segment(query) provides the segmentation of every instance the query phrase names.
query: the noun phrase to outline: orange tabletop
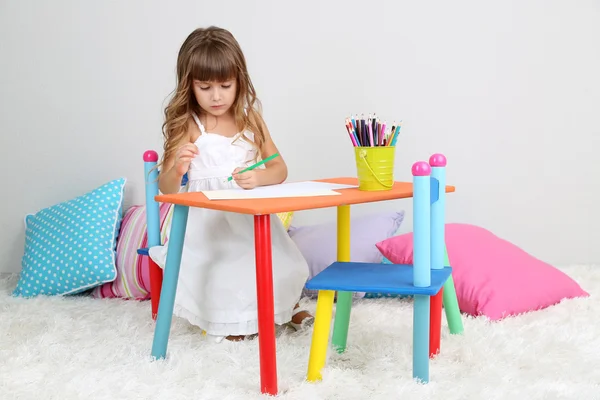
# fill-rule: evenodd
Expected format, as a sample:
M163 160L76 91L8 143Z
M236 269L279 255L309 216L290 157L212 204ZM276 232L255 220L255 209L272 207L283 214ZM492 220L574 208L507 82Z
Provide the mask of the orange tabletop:
M282 212L297 211L333 207L337 206L375 202L413 197L413 188L411 182L395 182L391 190L381 191L362 191L357 188L338 189L334 191L341 193L340 195L326 196L299 197L252 199L216 200L210 200L202 192L184 193L161 195L155 197L156 201L187 206L233 212L244 214L258 215L273 214ZM329 178L314 181L358 186L358 178ZM451 186L446 186L446 192L454 192L455 188Z

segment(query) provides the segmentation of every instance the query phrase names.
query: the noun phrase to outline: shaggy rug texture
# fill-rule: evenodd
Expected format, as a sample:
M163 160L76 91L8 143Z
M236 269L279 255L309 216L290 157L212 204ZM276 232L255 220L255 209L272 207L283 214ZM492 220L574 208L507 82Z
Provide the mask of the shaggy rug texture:
M464 319L465 331L463 335L449 335L445 325L442 338L442 352L430 365L430 384L424 385L412 381L412 302L408 300L384 299L356 301L352 311L348 350L344 354L330 353L321 383L315 384L304 382L312 332L293 333L284 329L278 333L278 356L279 398L304 400L365 399L529 399L561 399L584 400L600 399L600 266L572 266L561 269L581 284L590 294L590 298L570 300L546 309L492 323L481 317ZM16 275L0 277L0 398L4 400L21 399L145 399L216 399L260 399L259 380L258 341L212 343L199 330L181 319L174 318L167 359L153 362L150 355L154 324L150 317L150 302L99 300L86 297L65 297L25 299L13 298L10 294L16 283ZM307 301L304 306L314 312L315 301Z

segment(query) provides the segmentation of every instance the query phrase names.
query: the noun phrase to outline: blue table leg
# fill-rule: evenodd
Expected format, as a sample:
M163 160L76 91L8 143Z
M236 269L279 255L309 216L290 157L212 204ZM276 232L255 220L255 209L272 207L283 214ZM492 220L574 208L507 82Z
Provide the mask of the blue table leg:
M165 358L174 308L174 303L177 286L184 240L186 230L189 207L179 205L175 205L168 244L168 249L160 300L152 348L152 356L156 359Z

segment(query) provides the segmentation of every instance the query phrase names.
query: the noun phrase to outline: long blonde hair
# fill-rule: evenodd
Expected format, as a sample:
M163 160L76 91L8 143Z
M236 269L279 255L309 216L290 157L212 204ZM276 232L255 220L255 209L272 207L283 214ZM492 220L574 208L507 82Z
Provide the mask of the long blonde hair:
M247 129L254 133L254 139L253 146L260 150L265 140L265 136L261 114L261 106L247 70L246 61L238 42L230 32L222 28L212 27L195 29L183 43L178 54L176 71L177 75L177 83L172 97L165 110L165 120L162 128L164 139L164 150L161 163L173 156L177 149L177 145L188 132L188 126L193 113L200 115L201 109L194 95L192 87L194 80L222 82L236 78L237 86L236 98L232 106L233 113L237 127L240 132ZM241 139L248 140L245 135L241 135Z

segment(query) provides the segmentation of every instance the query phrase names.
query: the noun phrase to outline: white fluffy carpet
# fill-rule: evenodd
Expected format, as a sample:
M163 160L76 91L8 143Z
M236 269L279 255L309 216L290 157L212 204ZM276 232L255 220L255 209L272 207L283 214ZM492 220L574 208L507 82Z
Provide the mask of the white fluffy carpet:
M465 335L451 337L445 329L442 339L442 354L430 364L431 382L427 385L416 384L411 378L411 338L412 302L386 299L358 301L353 308L348 352L330 355L322 383L310 384L304 381L310 344L310 333L294 334L284 331L278 338L278 362L280 398L305 400L332 399L484 399L562 399L587 400L600 399L600 266L575 266L562 269L590 292L591 298L570 300L548 309L490 324L483 318L465 318ZM258 341L211 344L192 326L175 317L166 361L151 362L149 357L153 333L149 302L92 299L83 297L20 299L9 296L17 278L3 276L0 280L0 399L168 399L263 399L259 392ZM314 302L308 302L309 309L314 310Z

